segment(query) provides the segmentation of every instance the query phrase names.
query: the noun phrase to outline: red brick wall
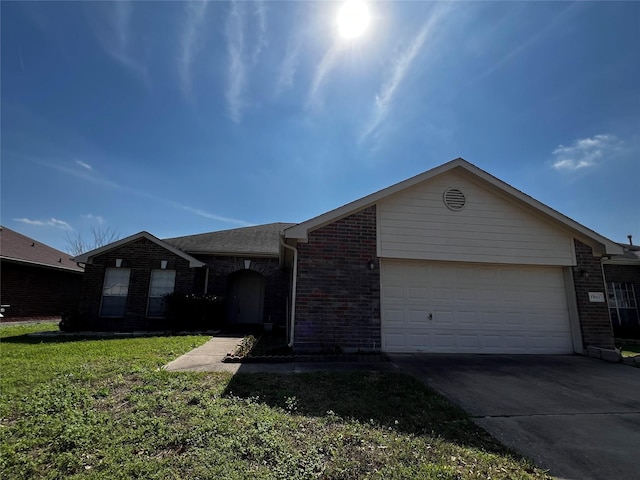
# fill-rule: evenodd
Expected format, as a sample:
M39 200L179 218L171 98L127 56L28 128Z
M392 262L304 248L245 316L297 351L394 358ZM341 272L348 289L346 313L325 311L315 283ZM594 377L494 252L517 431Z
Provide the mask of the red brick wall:
M230 256L193 255L198 259L209 265L209 280L207 293L227 297L228 279L229 275L245 268L243 260L251 260L250 270L256 271L265 277L264 321L267 322L271 317L271 322L277 325L284 326L286 322L286 310L289 292L289 272L282 269L278 258L269 258L244 256L240 257Z
M88 327L94 330L115 330L119 331L136 330L150 330L167 328L166 322L161 319L147 319L146 316L150 278L152 269L160 269L160 260L168 260L167 269L176 271L175 292L185 293L202 292L203 269L189 267L189 262L145 238L143 238L93 258L93 263L86 266L82 288L82 295L80 309L88 318ZM131 268L125 318L101 318L99 315L105 272L107 268L115 267L116 258L123 259L122 268Z
M606 298L604 280L600 258L593 256L591 248L577 240L574 240L576 253L577 264L573 271L573 276L579 316L581 325L583 341L585 346L614 347L614 341L607 303L589 302L588 292L602 292Z
M11 305L4 314L7 319L11 317L51 316L58 316L64 311L74 309L78 304L83 274L33 266L24 265L10 262L2 262L0 274L0 303L4 305Z
M376 208L373 206L309 233L309 243L299 243L295 332L295 350L300 351L336 351L379 350L381 345L380 296L380 271L376 251ZM367 263L372 260L375 264L374 270L369 270Z

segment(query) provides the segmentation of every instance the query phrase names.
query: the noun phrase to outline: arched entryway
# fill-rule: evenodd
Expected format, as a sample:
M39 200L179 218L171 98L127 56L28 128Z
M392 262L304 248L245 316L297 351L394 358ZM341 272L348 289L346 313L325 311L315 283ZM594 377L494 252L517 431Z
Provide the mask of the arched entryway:
M265 280L264 276L252 270L243 269L235 272L228 276L227 291L227 322L234 324L254 324L263 323Z

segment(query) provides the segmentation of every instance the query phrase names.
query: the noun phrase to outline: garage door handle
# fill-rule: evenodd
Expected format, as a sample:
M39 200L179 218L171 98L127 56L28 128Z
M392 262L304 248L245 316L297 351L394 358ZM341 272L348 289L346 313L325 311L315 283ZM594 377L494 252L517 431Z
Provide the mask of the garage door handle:
M430 313L428 315L428 320L433 320L433 315L434 314Z

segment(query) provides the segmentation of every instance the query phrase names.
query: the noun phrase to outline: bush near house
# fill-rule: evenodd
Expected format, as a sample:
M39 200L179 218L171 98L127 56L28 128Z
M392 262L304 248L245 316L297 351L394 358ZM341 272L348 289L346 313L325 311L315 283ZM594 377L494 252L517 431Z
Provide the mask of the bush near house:
M167 317L169 324L175 328L182 330L205 330L219 328L223 326L225 317L225 305L224 298L220 296L201 294L173 293L165 296L167 308Z

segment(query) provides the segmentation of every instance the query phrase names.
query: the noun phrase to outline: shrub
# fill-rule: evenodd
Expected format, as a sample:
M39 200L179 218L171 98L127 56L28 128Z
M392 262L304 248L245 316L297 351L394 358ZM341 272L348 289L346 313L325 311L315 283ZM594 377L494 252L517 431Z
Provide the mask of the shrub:
M218 328L223 324L225 311L224 304L224 298L219 296L200 294L171 293L166 296L167 316L171 326L177 329L186 329L184 330Z
M86 315L82 313L76 309L77 310L65 311L61 316L61 320L58 325L60 330L64 332L77 332L86 329Z

